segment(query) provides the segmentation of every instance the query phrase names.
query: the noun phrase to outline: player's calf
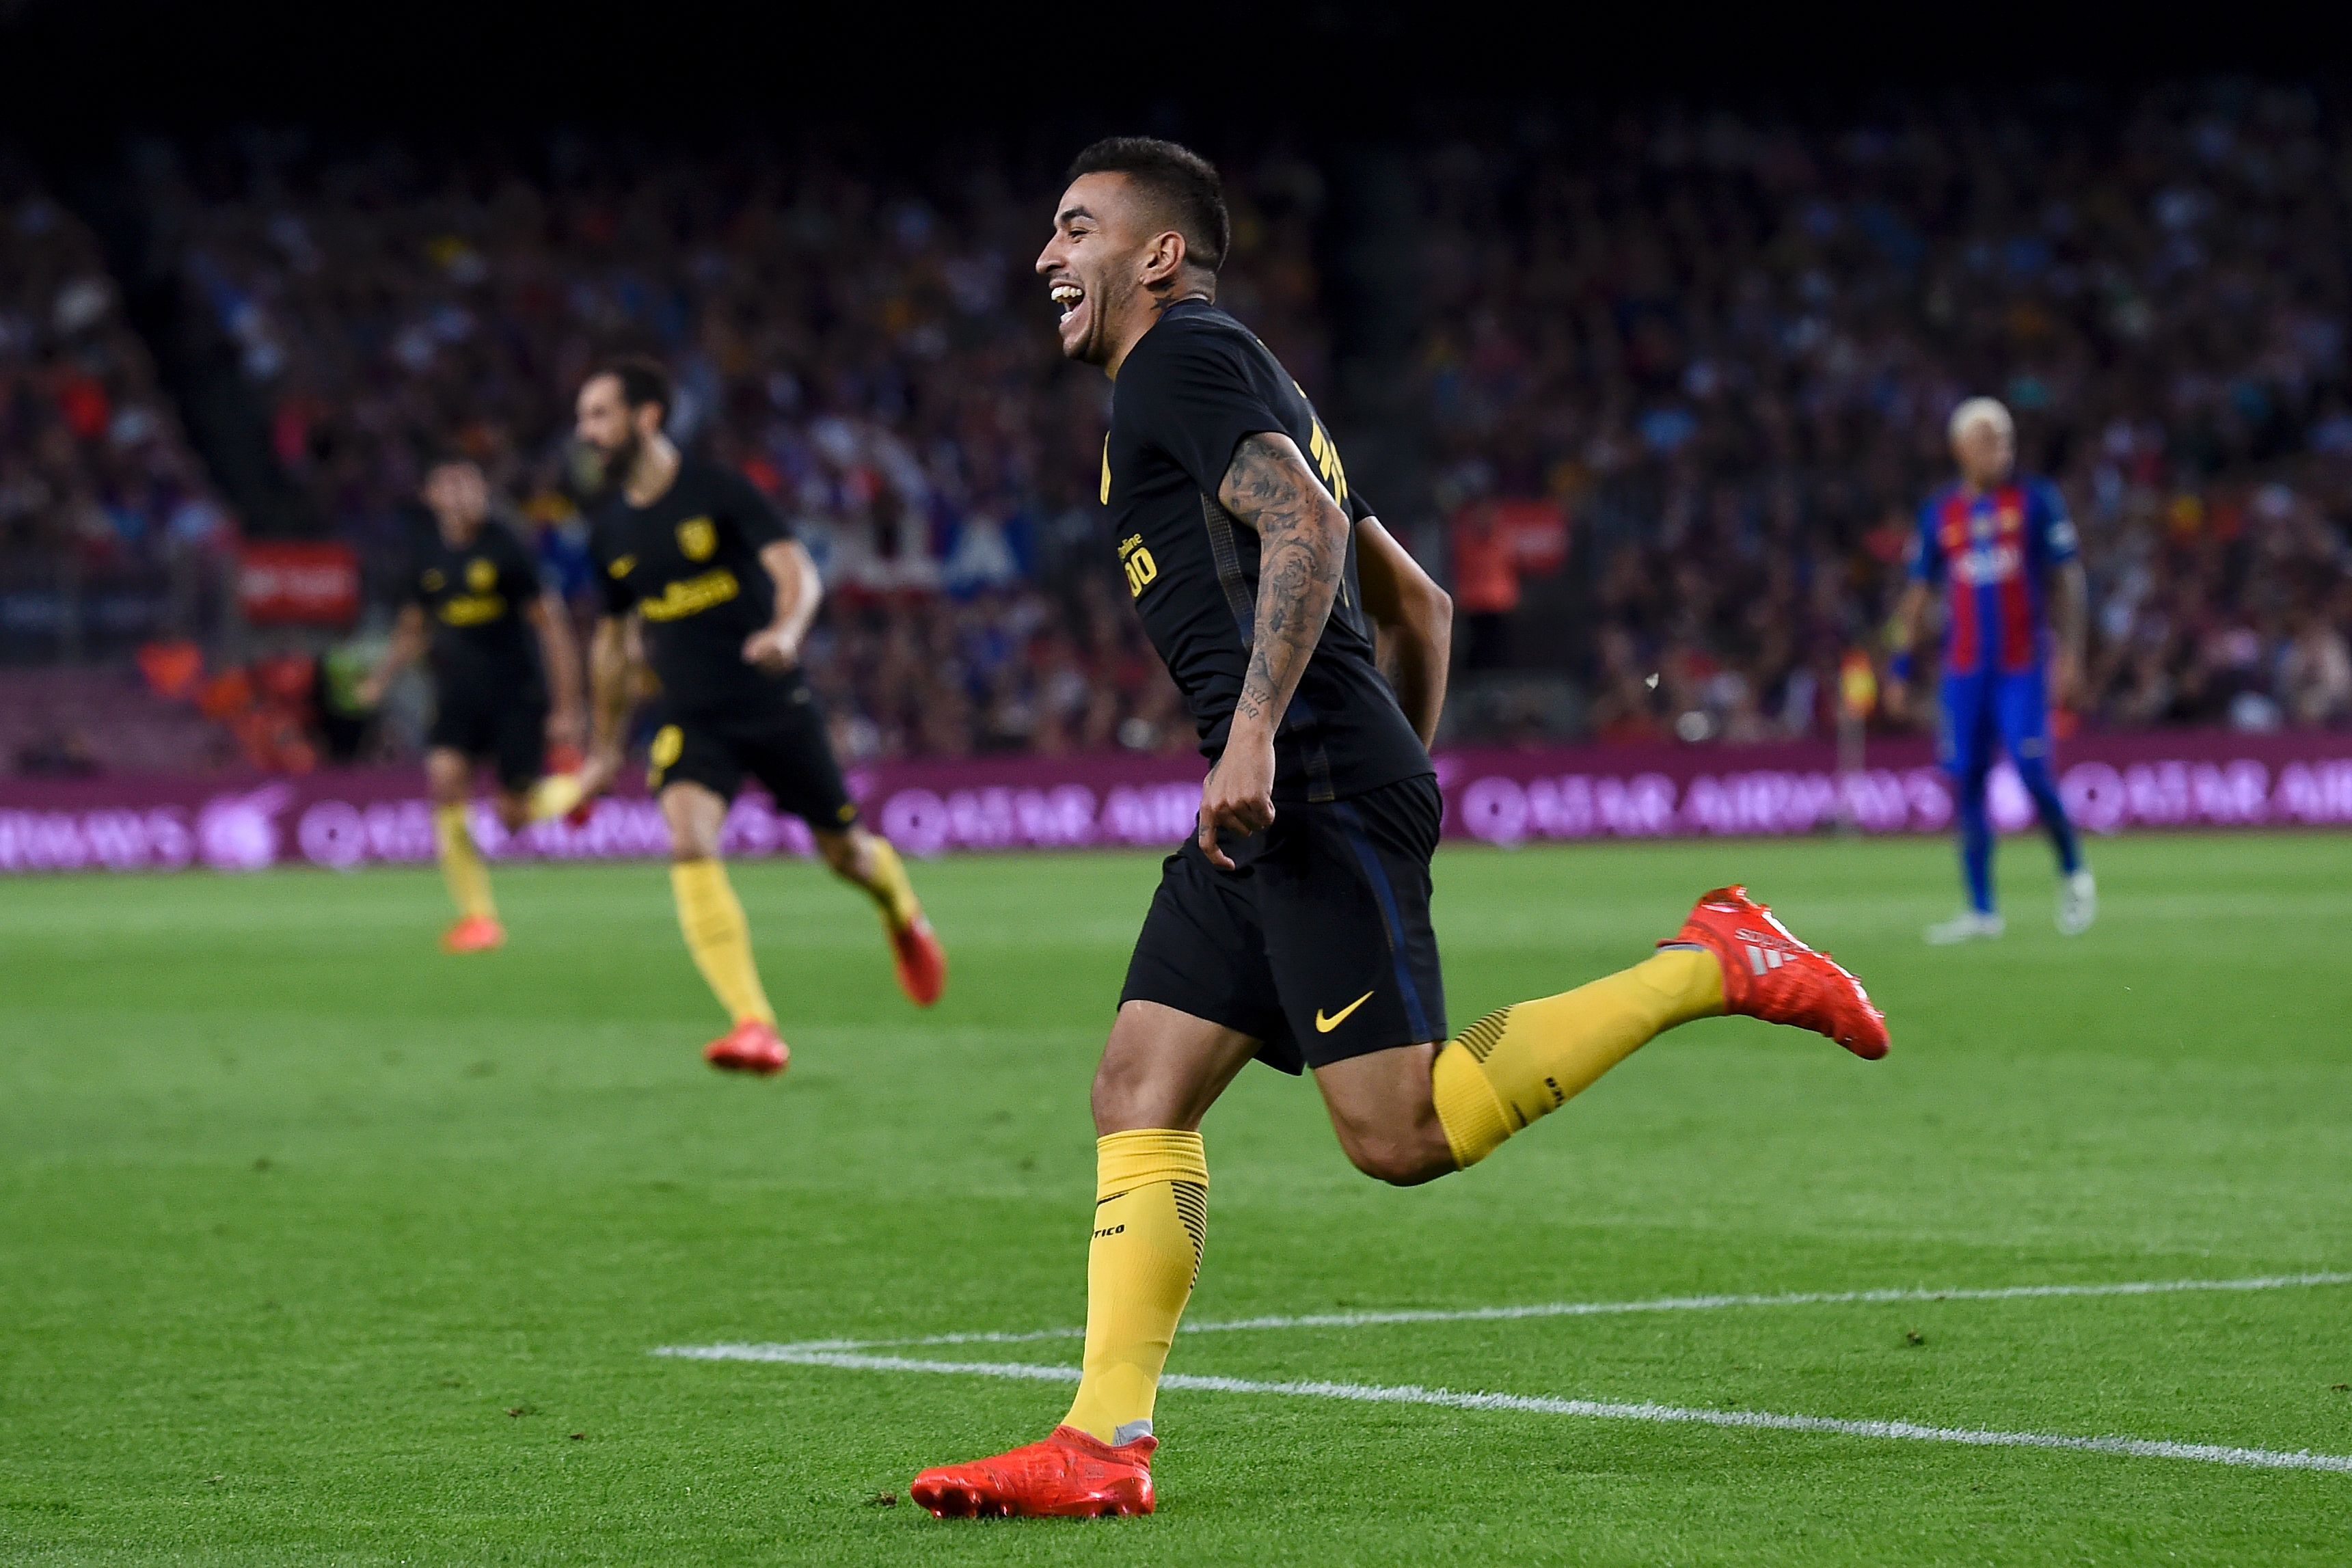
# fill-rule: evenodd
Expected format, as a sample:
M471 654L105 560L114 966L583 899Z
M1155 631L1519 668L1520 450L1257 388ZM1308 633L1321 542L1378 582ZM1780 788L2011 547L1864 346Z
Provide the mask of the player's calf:
M818 831L815 837L820 854L836 875L864 889L874 901L892 949L895 974L903 992L919 1006L933 1005L944 989L947 958L919 901L898 855L887 840L854 824L843 832Z

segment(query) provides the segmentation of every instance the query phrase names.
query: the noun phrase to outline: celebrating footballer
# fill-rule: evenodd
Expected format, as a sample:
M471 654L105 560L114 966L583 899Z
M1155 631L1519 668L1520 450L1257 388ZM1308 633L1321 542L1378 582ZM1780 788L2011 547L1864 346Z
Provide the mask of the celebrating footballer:
M1428 751L1443 701L1451 604L1380 524L1304 394L1251 331L1215 303L1230 230L1218 173L1192 152L1162 141L1121 137L1092 145L1074 163L1036 268L1057 306L1063 353L1099 367L1116 384L1099 490L1143 626L1187 700L1211 765L1192 839L1166 859L1092 1089L1098 1156L1083 1374L1072 1407L1045 1439L990 1458L924 1470L912 1495L937 1515L1095 1515L1151 1511L1155 1390L1204 1252L1209 1175L1201 1123L1227 1085L1253 1058L1294 1074L1311 1069L1344 1152L1367 1175L1407 1186L1472 1166L1664 1029L1730 1012L1819 1031L1864 1059L1885 1054L1885 1021L1852 975L1802 942L1737 886L1706 893L1679 931L1641 963L1562 994L1503 1008L1451 1037L1429 904L1443 805Z

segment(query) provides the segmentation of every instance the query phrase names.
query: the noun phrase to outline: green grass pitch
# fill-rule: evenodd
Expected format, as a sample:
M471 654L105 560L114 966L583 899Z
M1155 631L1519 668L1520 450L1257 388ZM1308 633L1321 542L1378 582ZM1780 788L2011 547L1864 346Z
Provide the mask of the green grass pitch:
M947 1001L921 1016L896 994L870 912L811 865L736 868L796 1065L781 1082L719 1078L696 1054L721 1022L683 953L659 867L507 868L497 879L511 943L485 960L441 957L442 892L429 872L16 881L0 895L0 1563L2334 1563L2352 1562L2352 1474L1191 1390L1161 1400L1160 1513L1131 1521L940 1523L903 1500L915 1469L1039 1436L1065 1408L1066 1386L975 1377L658 1359L656 1346L1045 1328L1080 1322L1093 1159L1085 1089L1157 863L1102 857L965 859L916 868L954 963ZM1205 1127L1214 1185L1196 1319L1744 1292L2235 1278L2352 1268L2352 839L2217 836L2098 844L2104 916L2075 942L2050 930L2047 857L2025 840L2004 855L2011 935L1999 944L1929 951L1916 932L1955 903L1948 847L1930 843L1714 844L1444 854L1438 900L1454 1025L1637 959L1706 886L1742 879L1864 975L1892 1017L1895 1054L1879 1065L1750 1021L1706 1021L1662 1040L1476 1170L1413 1192L1382 1189L1346 1167L1310 1086L1253 1068ZM1276 1381L1304 1378L2352 1454L2352 1285L2215 1294L1829 1305L1184 1335L1171 1371ZM1075 1363L1074 1341L959 1348L965 1359Z

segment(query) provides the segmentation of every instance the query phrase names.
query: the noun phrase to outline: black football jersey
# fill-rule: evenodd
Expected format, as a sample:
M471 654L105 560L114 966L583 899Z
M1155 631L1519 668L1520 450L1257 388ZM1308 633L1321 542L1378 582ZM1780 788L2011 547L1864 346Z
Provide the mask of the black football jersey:
M1204 301L1186 301L1169 307L1119 366L1099 487L1120 564L1149 637L1186 700L1205 756L1221 755L1252 654L1259 571L1259 536L1223 510L1216 497L1237 445L1250 434L1287 433L1353 521L1371 514L1349 486L1337 447L1304 395L1262 342L1234 317ZM1430 758L1376 666L1372 628L1362 608L1352 533L1333 610L1276 736L1276 799L1337 800L1433 771Z
M742 658L744 641L773 619L774 584L758 553L765 546L792 538L789 527L758 489L742 475L698 458L686 457L670 487L646 508L633 506L616 490L593 514L590 546L605 612L617 616L635 609L643 619L647 656L669 704L679 712L718 712L785 701L803 682L798 670L771 677Z
M431 631L430 658L436 676L445 685L502 687L522 696L545 690L537 639L523 614L543 591L537 560L510 529L495 520L486 520L464 547L452 547L434 526L413 565L408 597L424 610Z

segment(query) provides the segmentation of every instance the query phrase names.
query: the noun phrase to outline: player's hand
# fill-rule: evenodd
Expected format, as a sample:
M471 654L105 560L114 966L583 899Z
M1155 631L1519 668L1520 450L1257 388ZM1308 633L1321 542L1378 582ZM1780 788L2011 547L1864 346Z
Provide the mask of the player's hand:
M354 698L361 706L370 710L381 707L388 683L377 675L370 674L360 681L354 689Z
M1204 782L1199 818L1198 843L1211 863L1228 872L1238 868L1218 842L1217 833L1224 829L1244 837L1265 829L1276 817L1271 793L1276 763L1271 738L1257 740L1233 738Z
M575 710L560 709L551 713L545 726L546 739L551 747L580 748L584 733L584 725L581 715Z
M1889 675L1881 686L1881 701L1884 711L1891 721L1899 724L1908 722L1910 716L1910 699L1908 684L1904 679Z
M798 640L782 628L770 626L751 635L743 644L742 656L746 662L772 676L782 675L798 663Z

